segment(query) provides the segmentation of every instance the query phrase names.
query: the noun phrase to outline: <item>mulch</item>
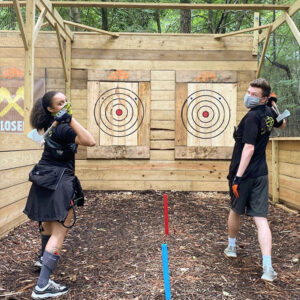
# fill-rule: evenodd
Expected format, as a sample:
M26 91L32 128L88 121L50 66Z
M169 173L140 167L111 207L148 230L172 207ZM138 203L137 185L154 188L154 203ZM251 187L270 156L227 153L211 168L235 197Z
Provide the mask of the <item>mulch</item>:
M266 283L261 280L261 257L256 232L256 228L251 218L245 216L238 239L238 259L229 259L224 256L223 251L227 244L227 218L229 210L229 198L227 193L181 192L168 192L169 200L169 219L170 233L167 237L164 232L163 193L151 190L140 192L120 192L86 191L86 206L77 210L78 217L75 227L71 229L65 241L59 264L52 276L55 281L67 285L71 291L59 299L164 299L164 288L162 267L161 244L166 243L168 247L170 282L172 299L300 299L300 251L299 216L270 205L269 219L273 236L273 265L278 274L278 280L272 283ZM29 299L39 274L37 269L33 266L40 249L40 239L37 224L29 221L12 231L0 240L0 296L4 299Z

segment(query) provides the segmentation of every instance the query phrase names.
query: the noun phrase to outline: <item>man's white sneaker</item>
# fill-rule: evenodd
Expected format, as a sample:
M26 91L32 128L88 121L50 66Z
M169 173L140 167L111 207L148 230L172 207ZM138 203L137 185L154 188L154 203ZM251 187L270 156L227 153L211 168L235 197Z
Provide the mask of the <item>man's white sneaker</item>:
M264 267L263 270L263 274L261 278L262 280L272 282L277 278L277 274L272 267L268 266L270 267Z
M228 257L236 258L237 256L236 250L236 246L229 246L224 250L224 254Z
M34 299L41 299L57 297L62 295L68 292L68 288L55 282L50 279L47 285L43 288L40 288L40 287L36 285L32 293L31 297Z

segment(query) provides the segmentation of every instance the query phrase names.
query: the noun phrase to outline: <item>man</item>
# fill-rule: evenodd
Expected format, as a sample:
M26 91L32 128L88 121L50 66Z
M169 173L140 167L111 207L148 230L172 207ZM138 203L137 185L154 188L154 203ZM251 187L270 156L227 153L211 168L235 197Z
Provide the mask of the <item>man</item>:
M258 231L258 239L262 254L263 274L261 278L267 281L274 281L277 277L277 273L273 270L271 259L272 237L267 219L268 207L268 172L266 160L266 148L272 128L277 127L284 128L286 124L285 119L278 123L276 120L277 114L271 107L269 98L271 89L269 83L264 79L260 78L251 82L247 92L244 98L244 104L250 110L241 121L234 133L235 143L228 177L230 189L231 201L231 207L228 219L228 247L223 251L227 257L237 257L236 250L236 239L240 226L240 219L243 214L253 217Z

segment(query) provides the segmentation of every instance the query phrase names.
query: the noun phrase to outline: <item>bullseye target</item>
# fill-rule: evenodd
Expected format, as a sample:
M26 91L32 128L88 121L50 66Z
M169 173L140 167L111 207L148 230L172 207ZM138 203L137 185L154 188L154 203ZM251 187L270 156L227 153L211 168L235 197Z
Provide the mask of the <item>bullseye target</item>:
M219 93L213 90L197 90L189 95L184 102L182 106L181 113L181 118L184 126L189 133L195 137L201 139L210 139L216 137L220 135L225 131L228 126L231 117L231 113L229 105L226 99Z
M144 107L142 102L138 95L130 89L122 87L115 87L107 90L101 94L95 104L94 111L94 117L97 124L101 131L102 131L108 135L115 137L123 137L131 135L138 130L144 119Z

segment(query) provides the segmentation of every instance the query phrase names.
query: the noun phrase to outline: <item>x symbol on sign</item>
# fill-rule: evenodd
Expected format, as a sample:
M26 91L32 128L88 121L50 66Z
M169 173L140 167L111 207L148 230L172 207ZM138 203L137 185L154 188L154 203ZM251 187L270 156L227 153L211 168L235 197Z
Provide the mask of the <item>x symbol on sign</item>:
M0 90L0 103L5 99L7 100L8 104L0 113L0 117L2 117L8 113L11 109L11 108L15 108L16 111L22 116L24 116L24 111L17 103L17 102L20 98L24 98L24 87L22 86L23 87L19 87L16 93L15 97L11 97L11 96L10 92L4 87L1 87Z

